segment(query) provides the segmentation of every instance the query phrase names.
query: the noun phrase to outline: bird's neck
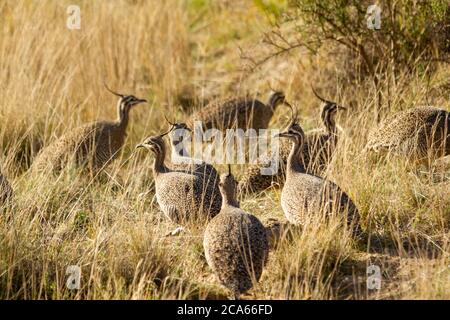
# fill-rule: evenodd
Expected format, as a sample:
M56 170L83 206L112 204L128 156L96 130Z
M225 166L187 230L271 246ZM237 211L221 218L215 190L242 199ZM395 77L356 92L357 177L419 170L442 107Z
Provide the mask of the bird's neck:
M327 127L326 125L326 133L328 134L328 138L331 143L333 144L337 144L338 138L338 129L333 119Z
M124 111L120 116L118 120L118 123L120 127L125 131L128 125L129 119L129 113Z
M330 118L329 121L325 122L325 128L327 133L331 135L335 135L337 130L335 121L333 120L335 119Z
M273 102L270 99L269 101L266 105L267 112L271 115L273 115L277 106L277 104Z
M153 170L155 174L156 175L162 173L164 173L168 171L168 169L165 165L164 160L165 162L165 152L162 152L157 154L156 153L153 165Z
M298 143L300 142L295 141L292 146L288 157L287 164L287 174L289 174L289 172L304 172L304 168L300 160L300 159L302 155L303 144Z
M234 191L228 191L222 190L221 195L222 193L222 209L229 207L239 208L240 206L239 201L237 201Z
M279 104L276 99L272 99L272 97L270 97L268 103L266 105L268 106L272 113L274 112L278 105Z
M321 118L326 131L329 134L334 134L336 131L336 125L334 117L334 114L329 111L327 107L327 105L326 104L323 108L321 115Z
M121 129L126 130L129 120L129 108L125 107L127 106L121 106L123 105L119 102L117 107L118 111L118 118L116 122Z

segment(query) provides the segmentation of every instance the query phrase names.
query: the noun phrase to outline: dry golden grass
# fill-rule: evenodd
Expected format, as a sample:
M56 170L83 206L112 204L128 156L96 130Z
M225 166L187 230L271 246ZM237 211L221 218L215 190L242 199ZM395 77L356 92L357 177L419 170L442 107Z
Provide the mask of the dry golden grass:
M66 25L68 1L6 1L0 3L1 32L0 37L0 168L13 184L15 195L13 207L2 208L0 219L0 299L223 299L226 293L213 276L205 261L200 226L178 237L163 237L175 227L164 219L153 198L154 190L150 167L152 159L144 153L133 154L134 146L146 136L165 130L163 114L182 120L188 116L177 105L177 96L186 90L193 96L237 95L244 91L267 93L267 81L284 90L299 109L303 127L310 130L318 125L318 103L309 89L310 81L326 96L350 107L349 112L338 120L345 130L327 176L349 193L361 212L364 228L371 236L368 242L356 243L332 221L303 231L291 230L273 250L260 282L246 297L265 299L450 299L449 223L450 219L450 170L448 164L434 165L432 170L416 170L398 159L375 160L361 154L368 131L375 125L376 90L368 84L348 88L332 59L334 50L325 48L315 57L298 52L269 62L249 76L243 76L237 46L253 49L261 33L269 27L266 17L255 7L243 1L232 7L228 0L212 4L207 1L81 1L81 30L68 30ZM26 170L39 150L67 130L94 119L116 117L116 99L103 88L104 81L115 90L149 99L151 104L133 109L125 148L121 156L108 169L108 175L91 182L74 169L56 178L31 176ZM438 68L430 79L406 74L391 90L382 88L385 98L383 116L416 104L432 103L449 110L449 103L441 89L450 75L448 69ZM278 189L242 201L242 207L264 220L271 218L283 219ZM383 278L380 291L366 288L366 267L372 264L380 266ZM81 290L67 290L65 270L70 264L82 267ZM281 128L286 122L289 112L281 107L270 126Z

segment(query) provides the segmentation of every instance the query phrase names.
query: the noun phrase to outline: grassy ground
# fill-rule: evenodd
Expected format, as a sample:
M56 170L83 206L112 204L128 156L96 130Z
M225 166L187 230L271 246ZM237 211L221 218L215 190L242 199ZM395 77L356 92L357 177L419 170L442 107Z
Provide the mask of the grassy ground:
M266 98L269 84L285 91L289 100L299 108L301 123L306 131L319 126L319 105L308 86L312 82L322 94L349 107L349 111L338 119L344 130L334 159L326 175L348 192L360 210L364 228L371 237L367 243L356 243L335 224L316 225L302 232L293 231L274 247L260 282L245 298L296 299L450 299L449 223L450 219L450 169L445 159L429 168L416 169L398 159L373 159L361 154L367 134L374 127L377 91L369 84L349 87L344 80L345 71L336 48L324 48L314 56L300 50L268 62L250 74L242 72L246 62L240 59L238 46L255 55L261 54L260 35L270 28L271 17L261 12L260 2L191 0L187 1L81 1L81 30L69 30L66 25L68 1L7 1L0 3L0 162L1 170L11 181L15 190L15 202L12 208L3 208L0 218L0 298L7 299L198 299L224 298L226 293L207 267L202 248L202 229L199 225L181 236L169 238L163 236L175 227L164 219L153 198L152 158L143 152L133 154L134 146L146 136L166 130L163 114L182 120L191 112L178 104L193 97L199 100L251 92ZM31 176L27 169L38 151L67 130L94 119L116 117L116 99L103 88L104 82L117 91L149 99L151 104L133 109L126 145L120 158L108 168L109 176L90 182L77 171L68 172L57 178ZM390 90L382 89L384 117L398 110L429 103L449 110L448 87L449 70L439 66L429 79L418 75L405 75ZM283 219L279 190L271 190L241 201L242 207L264 220L271 218ZM81 290L67 290L65 272L68 265L78 265L82 267ZM381 290L368 290L366 268L370 265L379 265L382 277ZM290 112L281 106L270 127L282 128ZM235 172L241 173L245 166L234 166Z

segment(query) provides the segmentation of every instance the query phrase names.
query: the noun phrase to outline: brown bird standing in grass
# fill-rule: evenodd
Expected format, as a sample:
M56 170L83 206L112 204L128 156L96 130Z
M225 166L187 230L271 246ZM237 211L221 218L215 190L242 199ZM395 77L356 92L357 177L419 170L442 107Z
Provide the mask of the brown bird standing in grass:
M216 128L220 130L239 128L243 129L252 128L256 130L267 128L270 121L278 105L285 103L285 97L284 93L277 91L272 94L267 104L261 102L248 96L236 98L231 98L223 100L216 100L210 103L204 108L193 113L187 125L193 129L195 121L201 121L203 129L207 129Z
M147 102L145 99L141 99L131 95L124 95L112 91L107 87L108 91L119 97L117 107L118 117L116 121L98 121L84 125L70 131L42 150L35 160L32 165L32 170L41 171L51 171L57 173L61 171L67 164L73 162L79 166L89 169L93 173L97 172L107 166L111 161L117 157L124 143L126 136L126 131L129 120L129 113L132 107L139 104Z
M306 172L320 175L326 168L330 162L338 141L337 129L335 119L338 110L345 110L347 109L334 102L324 99L318 95L313 88L313 91L317 98L323 102L321 114L321 118L324 128L316 129L310 131L305 134L305 140L300 157L300 160ZM258 193L274 185L282 187L285 181L287 160L291 149L291 144L286 140L281 140L278 156L268 156L261 159L260 163L249 166L243 174L238 186L239 194L246 193ZM273 175L265 175L261 174L261 169L270 167L273 162L278 160L278 171Z
M172 151L172 159L171 164L168 165L169 169L173 171L183 171L198 175L203 181L203 185L206 191L210 192L212 189L212 193L220 197L219 182L220 178L218 173L214 166L202 160L192 158L186 148L184 139L190 137L188 136L192 131L186 124L181 122L173 123L166 118L165 118L171 127L168 129ZM221 202L217 204L220 206Z
M279 133L277 137L288 138L292 143L291 151L288 158L286 172L286 179L281 196L281 206L288 221L293 224L298 225L304 225L307 220L315 215L323 213L327 216L335 214L344 218L354 234L357 235L361 232L359 224L359 214L357 209L350 197L335 184L329 181L317 176L305 173L300 158L305 138L304 132L297 121L297 117L293 115L291 122L284 132Z
M229 165L229 172L221 176L220 188L223 200L221 210L219 214L209 222L205 231L203 243L206 259L209 265L222 284L231 291L234 299L238 299L240 295L248 290L259 280L268 256L269 247L265 228L257 217L247 213L240 209L239 203L236 199L236 191L237 183L232 175Z
M338 132L335 119L338 111L344 111L348 109L332 101L323 98L312 88L314 94L322 103L321 120L323 124L323 128L315 129L306 133L305 156L304 155L306 172L321 175L326 168L331 160L338 141ZM289 153L287 151L284 155L287 161Z
M155 157L153 165L153 172L155 184L157 201L164 215L173 222L181 224L198 219L210 218L219 213L222 201L219 191L215 188L213 182L207 180L204 176L193 171L189 168L186 170L180 168L173 170L165 164L166 148L163 138L163 136L169 133L169 131L159 135L150 137L145 139L143 143L139 144L137 148L142 147L147 149L153 153Z
M0 206L1 206L9 201L13 196L13 190L10 184L4 175L0 172Z
M415 107L396 114L389 118L369 134L368 142L366 146L366 150L377 152L391 152L394 154L405 157L413 162L422 163L442 157L450 154L450 113L444 110L428 106L422 107Z

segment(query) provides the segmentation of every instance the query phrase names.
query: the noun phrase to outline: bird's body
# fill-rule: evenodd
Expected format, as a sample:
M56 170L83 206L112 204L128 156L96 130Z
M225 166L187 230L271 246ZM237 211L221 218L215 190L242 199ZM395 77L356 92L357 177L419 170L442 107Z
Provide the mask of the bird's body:
M236 208L219 214L211 220L206 229L204 239L204 244L206 259L209 265L223 285L229 289L236 296L252 288L254 283L258 281L262 273L264 264L268 254L268 245L266 231L264 227L258 219L254 216L246 213L240 209Z
M286 131L279 134L279 136L289 138L293 143L287 162L286 173L286 180L282 190L281 199L281 206L286 217L289 222L296 225L304 225L310 217L315 217L319 214L323 214L327 217L333 215L337 215L345 219L347 224L352 228L355 233L359 233L359 215L356 207L350 197L335 184L329 181L317 176L305 173L302 164L299 160L299 155L302 151L304 136L303 131L294 119Z
M334 117L338 109L345 109L335 103L319 97L324 103L321 113L321 117L324 128L314 129L305 134L305 139L299 159L306 173L320 174L327 168L337 144L338 138ZM272 186L282 187L285 181L287 160L291 150L291 144L286 140L281 140L279 146L279 151L278 155L269 155L262 158L259 162L248 167L241 178L239 185L239 193L255 193L260 192ZM263 175L260 168L269 168L275 161L278 161L278 171L273 175Z
M358 214L356 207L352 201L345 192L340 189L337 185L320 177L296 171L291 171L290 169L287 175L286 181L281 194L281 205L286 217L290 223L297 225L303 225L310 216L325 211L327 215L336 214L348 214L348 222L352 224L354 216Z
M203 244L205 252L206 259L209 265L222 284L232 292L234 298L238 298L240 294L246 292L259 280L268 257L269 247L265 228L258 218L241 210L235 196L236 183L230 172L228 175L223 175L221 179L221 190L223 201L222 207L220 213L209 222L205 231Z
M268 103L265 104L258 100L248 96L236 98L230 98L222 100L215 100L202 109L194 112L187 125L192 128L195 126L195 121L201 121L202 127L204 129L216 128L220 130L240 128L244 130L250 128L257 130L267 128L270 121L278 104L283 103L285 98L283 93L279 92L275 92L271 96Z
M40 171L45 171L48 169L55 172L59 172L69 163L75 163L77 166L86 167L95 172L117 157L123 145L125 138L125 128L114 122L100 121L81 126L64 135L44 149L38 156L33 164L33 169Z
M165 216L175 223L183 224L191 220L214 217L220 211L221 203L221 197L219 191L215 189L213 182L209 181L201 174L185 168L173 169L165 165L164 161L166 153L164 142L161 135L147 138L145 142L140 145L149 149L155 154L155 160L153 166L153 173L155 182L156 198L159 205Z
M219 181L219 176L216 169L210 164L205 162L198 162L194 159L182 159L177 163L172 163L167 165L171 171L184 172L194 174L200 177L203 181L205 186L212 185L214 190L214 195L219 193L218 185Z
M220 195L216 194L210 188L211 184L199 175L188 172L181 171L173 171L169 169L167 172L156 172L155 178L156 199L162 211L168 219L176 223L183 224L190 220L200 219L204 217L210 218L216 215L220 209Z
M385 121L377 128L370 133L366 149L378 152L390 152L411 159L420 161L425 159L442 157L450 154L450 113L444 110L432 107L427 106L423 107L415 107L399 113L389 118Z
M306 172L319 175L325 171L331 160L338 141L338 136L335 130L331 131L326 129L317 129L309 131L305 135L305 141L304 150L302 153L301 161L303 162ZM286 152L288 155L290 154L285 151L283 155L286 156ZM286 161L287 163L287 156Z
M1 206L9 201L13 196L13 190L9 182L4 175L0 172L0 206Z
M278 166L278 170L275 174L271 175L265 175L260 171L264 168L270 168L272 165L272 161L276 161L274 157L270 156L266 156L259 159L258 163L254 164L250 164L245 170L239 182L238 188L238 192L240 195L245 194L249 194L258 193L263 191L278 183L283 169L280 167L281 161L279 161ZM280 157L281 155L281 149L280 151Z
M32 168L33 171L49 171L57 173L64 169L68 164L72 163L80 167L86 168L95 172L107 166L111 161L117 157L125 141L130 109L134 105L147 101L131 96L126 96L120 95L121 97L118 103L118 119L115 121L98 121L81 126L72 130L64 135L42 150L33 163Z

